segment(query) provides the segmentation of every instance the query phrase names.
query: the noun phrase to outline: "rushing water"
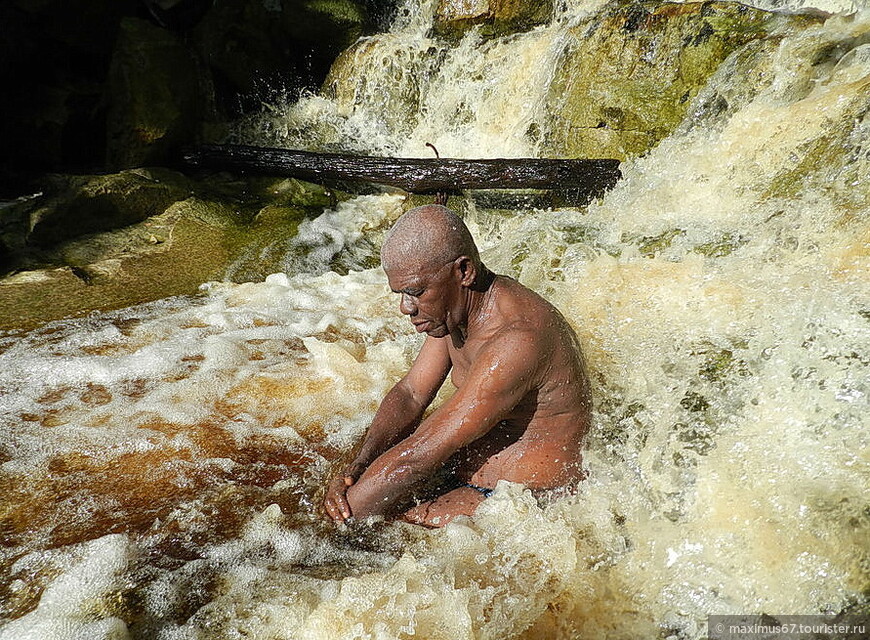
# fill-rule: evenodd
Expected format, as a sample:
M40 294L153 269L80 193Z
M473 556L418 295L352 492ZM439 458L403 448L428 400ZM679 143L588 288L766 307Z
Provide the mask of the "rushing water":
M732 56L699 95L681 128L645 157L623 164L624 180L604 198L584 209L496 212L456 199L492 268L516 277L554 302L570 320L584 343L595 387L595 422L586 457L590 475L577 496L539 505L522 487L503 483L474 516L434 532L399 523L337 530L320 521L315 503L331 468L364 432L379 400L409 364L419 344L378 268L368 269L383 233L404 206L400 195L358 196L304 226L287 245L287 272L244 284L208 283L201 295L55 323L29 333L0 336L0 454L3 494L0 588L1 640L84 638L228 639L233 638L704 638L708 613L833 613L864 603L870 577L867 430L870 352L870 14L865 9L780 38L761 58ZM453 48L426 38L433 3L407 5L392 31L368 42L382 55L359 59L355 84L279 107L247 128L256 141L426 156L425 142L434 142L444 156L524 156L539 151L523 132L542 118L547 87L568 26L596 7L562 2L552 24L523 35L482 43L471 34Z

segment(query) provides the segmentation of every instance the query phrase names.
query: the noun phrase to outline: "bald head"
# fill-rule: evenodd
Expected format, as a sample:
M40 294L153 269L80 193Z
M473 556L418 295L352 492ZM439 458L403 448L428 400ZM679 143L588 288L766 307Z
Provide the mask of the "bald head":
M388 233L384 241L381 253L383 268L389 270L400 268L427 266L441 266L461 256L468 256L477 268L481 267L478 251L473 239L462 219L442 205L427 205L412 209L402 215Z

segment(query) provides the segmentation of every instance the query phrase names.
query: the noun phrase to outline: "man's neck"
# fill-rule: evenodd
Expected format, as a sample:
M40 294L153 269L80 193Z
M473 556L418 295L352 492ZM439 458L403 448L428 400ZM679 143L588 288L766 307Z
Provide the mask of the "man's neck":
M474 285L467 290L466 297L466 314L465 321L458 326L456 331L451 334L454 347L461 348L472 334L476 333L485 325L491 314L495 288L496 274L490 271L486 267L482 267L481 273L475 281Z

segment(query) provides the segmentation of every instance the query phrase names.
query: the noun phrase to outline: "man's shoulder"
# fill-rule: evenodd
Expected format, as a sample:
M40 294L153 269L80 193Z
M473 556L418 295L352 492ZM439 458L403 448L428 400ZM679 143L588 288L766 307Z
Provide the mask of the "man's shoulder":
M552 304L539 294L517 281L506 276L499 276L502 296L499 305L503 324L517 330L527 329L537 331L553 326L555 317L560 323L563 317Z

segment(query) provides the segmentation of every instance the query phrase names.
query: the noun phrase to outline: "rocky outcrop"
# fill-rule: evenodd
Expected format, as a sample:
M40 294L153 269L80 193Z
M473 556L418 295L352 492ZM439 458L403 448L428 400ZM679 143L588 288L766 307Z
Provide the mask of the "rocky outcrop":
M122 22L108 76L107 88L110 99L107 120L107 149L106 166L111 170L167 163L182 144L189 144L200 140L206 127L216 121L210 77L194 52L184 45L174 33L141 19L125 18Z
M46 321L95 310L113 309L170 296L195 293L202 282L224 278L227 268L251 247L294 236L300 220L335 204L342 195L320 186L292 179L261 178L241 181L219 176L198 182L164 169L138 169L105 176L53 176L46 186L46 193L21 200L0 210L0 268L10 275L0 280L0 330L29 328ZM260 269L277 269L277 265L257 264ZM263 277L265 273L256 272L253 277Z
M478 27L481 34L485 37L490 37L528 30L537 25L545 23L550 19L553 9L553 0L544 0L532 2L525 0L439 0L434 21L434 32L440 36L450 39L458 39L471 28Z
M262 106L262 100L279 92L318 87L338 53L364 34L373 32L379 18L393 10L395 0L220 0L9 0L0 4L0 59L4 60L0 73L4 89L4 117L0 123L0 193L19 196L22 180L47 171L88 172L173 163L179 145L221 139L223 124Z
M194 46L208 66L219 87L231 90L227 93L243 100L259 89L280 88L297 88L310 82L308 75L321 82L335 57L370 29L371 21L364 5L354 0L332 0L328 2L313 0L279 0L275 1L226 0L215 4L192 32Z
M672 132L683 119L693 99L730 54L754 41L762 41L788 21L806 21L806 17L775 14L736 3L723 2L658 3L618 3L571 29L571 40L560 62L549 94L547 111L551 116L544 153L558 157L606 157L624 159L642 154Z

